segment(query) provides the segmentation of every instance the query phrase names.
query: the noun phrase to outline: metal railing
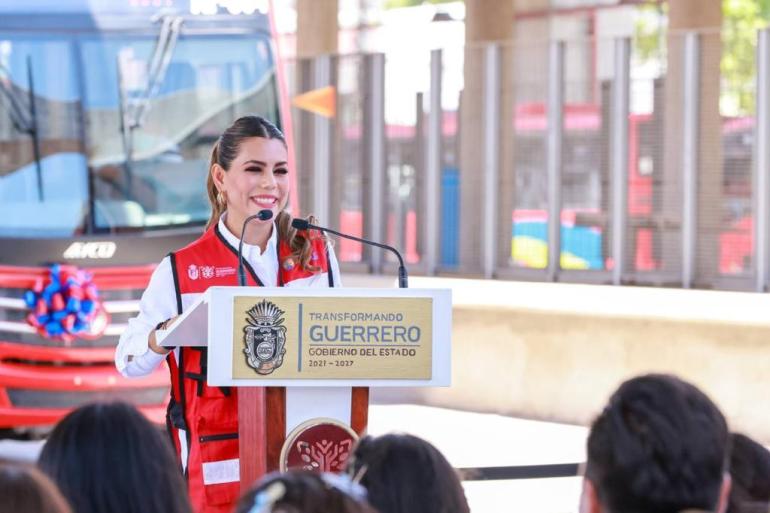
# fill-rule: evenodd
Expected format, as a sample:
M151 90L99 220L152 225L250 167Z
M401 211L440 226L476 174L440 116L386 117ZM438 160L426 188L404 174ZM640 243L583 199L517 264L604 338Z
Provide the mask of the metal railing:
M456 97L457 84L449 79L447 49L435 50L420 59L429 66L409 76L394 76L392 61L411 57L380 54L324 57L295 63L297 93L332 84L337 87L337 116L332 119L295 112L299 172L306 186L302 204L334 228L394 244L406 253L412 274L449 274L533 280L655 285L767 291L770 280L770 40L767 28L758 34L756 52L755 110L740 114L720 112L719 69L720 44L718 35L694 32L668 36L668 63L660 63L658 75L640 77L639 57L630 39L605 40L594 43L594 63L584 70L565 56L583 55L586 42L556 41L529 45L495 44L465 49L465 87ZM388 273L393 264L385 255L342 243L342 268Z
M463 481L482 481L505 480L535 479L569 477L576 477L580 475L581 463L564 463L562 464L524 465L516 466L467 467L456 469Z

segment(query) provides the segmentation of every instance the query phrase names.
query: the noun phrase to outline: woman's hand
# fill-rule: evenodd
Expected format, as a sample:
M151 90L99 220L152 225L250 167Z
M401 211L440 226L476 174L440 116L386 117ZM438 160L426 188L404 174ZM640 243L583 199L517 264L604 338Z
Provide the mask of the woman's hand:
M157 329L151 331L149 335L148 344L150 349L154 352L158 354L165 355L169 353L171 349L158 345L156 335ZM159 329L167 329L178 319L178 315L163 322Z

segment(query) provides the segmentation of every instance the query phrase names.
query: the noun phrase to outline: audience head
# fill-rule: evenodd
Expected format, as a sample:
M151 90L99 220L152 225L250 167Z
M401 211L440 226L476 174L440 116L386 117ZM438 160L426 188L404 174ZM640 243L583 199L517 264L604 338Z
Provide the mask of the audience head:
M763 446L745 435L733 433L730 435L731 443L730 472L732 480L732 484L727 513L767 513L770 508L770 452Z
M56 486L48 477L34 467L26 464L6 462L8 463L0 463L0 513L72 513L69 505Z
M322 474L305 471L291 471L284 474L271 474L262 479L256 487L247 493L239 500L235 513L376 513L367 503L365 489L344 476L332 474Z
M381 513L468 513L469 509L459 477L447 460L435 447L426 441L411 435L401 434L389 434L378 437L365 437L360 440L348 461L347 470L348 474L367 489L369 502Z
M190 508L184 482L167 436L154 426L132 406L124 403L105 403L84 406L67 415L54 429L43 449L39 461L39 467L56 482L76 513L190 513Z
M696 387L675 377L666 375L646 375L624 382L611 397L608 403L591 427L587 444L587 461L580 513L673 513L689 509L723 512L726 505L730 482L726 464L729 453L728 431L725 419L713 402Z

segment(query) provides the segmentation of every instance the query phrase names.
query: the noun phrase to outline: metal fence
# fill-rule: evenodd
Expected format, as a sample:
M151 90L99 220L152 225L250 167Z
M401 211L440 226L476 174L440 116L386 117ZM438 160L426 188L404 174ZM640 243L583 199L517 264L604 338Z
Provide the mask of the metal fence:
M719 32L669 33L655 58L640 55L634 41L628 39L548 41L435 50L426 55L378 54L318 57L289 64L291 95L331 85L336 88L336 116L329 118L294 109L294 126L302 205L332 228L396 245L405 255L412 273L463 275L518 279L624 284L639 284L766 291L770 277L769 213L770 203L770 31L758 33L754 59L754 80L732 83L719 74L724 51ZM344 269L387 273L393 264L388 256L341 240L337 249Z

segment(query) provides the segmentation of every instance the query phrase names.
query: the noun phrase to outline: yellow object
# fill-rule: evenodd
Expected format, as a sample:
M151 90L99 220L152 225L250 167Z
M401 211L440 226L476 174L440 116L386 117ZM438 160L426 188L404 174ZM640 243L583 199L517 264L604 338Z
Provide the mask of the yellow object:
M535 269L546 269L548 262L548 247L545 241L533 237L525 236L517 236L512 239L511 252L512 258L516 265L523 267ZM563 269L589 269L589 263L584 259L566 251L562 251L560 257L560 267Z

